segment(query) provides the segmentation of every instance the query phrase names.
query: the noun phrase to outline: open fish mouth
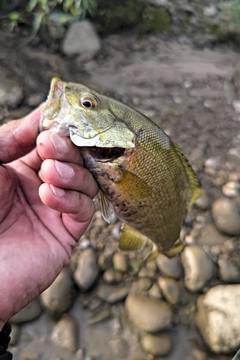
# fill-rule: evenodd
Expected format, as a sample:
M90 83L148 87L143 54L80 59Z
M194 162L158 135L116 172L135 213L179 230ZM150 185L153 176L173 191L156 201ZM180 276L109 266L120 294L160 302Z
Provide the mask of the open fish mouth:
M95 146L91 147L84 147L83 149L92 155L90 156L93 157L96 161L105 162L112 162L120 157L124 156L126 150L125 148L117 147L107 148L109 147L98 147Z

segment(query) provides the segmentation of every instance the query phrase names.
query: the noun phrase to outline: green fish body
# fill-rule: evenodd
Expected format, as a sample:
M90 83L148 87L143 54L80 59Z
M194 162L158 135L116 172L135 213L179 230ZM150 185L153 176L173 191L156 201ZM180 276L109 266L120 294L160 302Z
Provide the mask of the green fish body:
M187 159L178 145L174 144L168 136L151 120L136 110L120 102L83 85L63 82L56 77L52 82L46 107L43 111L43 117L41 123L42 129L51 129L61 135L69 136L74 144L79 146L86 166L98 182L100 190L97 196L104 218L109 221L114 210L120 220L124 223L119 244L121 250L134 250L142 248L146 241L152 242L156 251L166 253L174 247L174 243L178 240L182 224L188 208L202 193L197 177Z

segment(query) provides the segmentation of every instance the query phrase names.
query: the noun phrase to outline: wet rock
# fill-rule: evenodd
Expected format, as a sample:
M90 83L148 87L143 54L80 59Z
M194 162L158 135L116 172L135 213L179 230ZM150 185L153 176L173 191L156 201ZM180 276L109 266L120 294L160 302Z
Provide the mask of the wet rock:
M128 258L125 254L118 252L114 254L112 260L114 270L122 272L127 272L128 268Z
M128 315L131 321L139 328L148 332L155 332L166 328L170 326L172 319L172 312L170 307L165 301L152 298L147 296L137 295L129 295L126 300L125 304Z
M59 317L70 309L73 303L75 296L75 287L74 282L72 278L70 269L66 266L49 288L44 291L40 296L41 302L45 309L54 317Z
M238 268L226 254L221 254L218 259L219 275L220 279L227 283L239 283L240 281L240 272Z
M75 320L75 319L66 314L62 316L62 317L57 323L54 328L51 335L51 339L53 343L60 347L64 348L73 353L76 352L77 348L77 324Z
M233 235L237 236L240 235L240 218L239 209L235 202L233 200L226 198L220 198L216 200L215 200L212 206L212 216L215 224L219 231L229 235Z
M129 291L127 287L119 286L102 285L98 287L97 296L103 300L111 304L124 300L128 294Z
M203 249L202 247L195 245L187 246L181 254L184 271L184 283L187 289L194 292L197 291L202 290L206 285L213 277L215 272L215 265L207 253Z
M142 259L136 259L134 258L129 261L129 265L130 269L133 274L137 274L140 270L144 262Z
M225 196L232 198L232 197L236 197L240 195L240 186L239 182L235 181L229 181L229 182L225 184L222 188L222 191Z
M198 208L202 210L206 210L209 209L210 205L210 201L208 195L205 193L199 197L194 203L194 205Z
M158 280L158 284L162 293L165 298L169 303L174 305L178 302L179 296L179 287L177 282L173 279L172 278L160 277Z
M80 55L88 58L93 56L99 51L101 47L99 38L92 25L88 20L83 20L85 21L76 22L71 25L67 32L62 45L62 51L65 55L69 56Z
M35 299L31 302L16 314L11 318L11 322L15 324L19 324L35 320L36 319L41 315L42 311L42 309L39 303L38 299Z
M168 258L168 257L162 254L160 254L156 259L156 263L162 275L175 278L176 279L178 279L181 275L182 267L181 269L180 258L178 257Z
M235 351L240 345L240 339L238 335L240 332L240 323L239 318L240 308L240 304L239 300L240 296L240 285L220 285L212 288L204 295L199 298L197 304L197 308L196 321L204 340L211 350L217 353L226 353Z
M87 290L91 288L91 287L95 282L98 276L99 272L99 270L96 255L93 249L91 248L87 248L86 250L82 251L78 259L78 262L76 270L74 272L73 276L76 283L82 290Z
M108 269L104 272L103 277L104 282L108 283L109 284L113 284L121 281L123 277L122 273L118 271L113 271L115 270L111 268L109 269Z
M170 352L172 348L173 344L172 338L170 334L168 333L163 333L156 335L148 334L144 336L141 342L143 349L147 352L154 356L167 356Z

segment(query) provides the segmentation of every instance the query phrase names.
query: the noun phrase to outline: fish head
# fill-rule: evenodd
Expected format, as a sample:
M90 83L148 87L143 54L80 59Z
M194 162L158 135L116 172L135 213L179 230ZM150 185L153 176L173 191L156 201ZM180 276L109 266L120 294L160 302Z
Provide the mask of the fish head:
M51 84L46 106L42 112L42 117L40 123L40 131L50 129L61 135L69 136L74 144L81 147L90 147L94 146L98 147L109 148L117 147L122 148L135 148L135 134L124 122L120 122L116 114L112 109L115 107L110 103L115 101L90 88L80 84L65 82L58 78L53 78Z

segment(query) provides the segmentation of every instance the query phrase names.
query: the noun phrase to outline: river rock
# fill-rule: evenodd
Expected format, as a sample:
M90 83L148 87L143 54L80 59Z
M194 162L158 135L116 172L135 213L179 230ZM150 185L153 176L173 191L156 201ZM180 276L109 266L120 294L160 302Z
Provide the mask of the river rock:
M143 349L147 352L154 356L165 356L169 354L172 348L173 343L172 338L170 334L165 332L157 335L148 334L144 336L141 342Z
M59 321L58 321L53 330L51 335L51 339L53 343L60 347L64 348L73 353L76 352L77 348L77 324L76 322L73 318L66 314L65 313Z
M91 248L87 248L86 250L82 251L78 259L78 262L76 270L74 272L73 276L76 283L79 287L81 289L86 291L86 290L90 289L95 282L98 276L99 270L96 255L93 249Z
M148 292L149 296L155 298L160 299L162 298L162 294L160 289L158 285L157 284L153 284L153 285L149 290Z
M114 270L117 271L123 272L127 272L128 268L128 257L124 254L120 252L118 252L114 254L112 259L113 265Z
M153 280L147 277L143 277L132 283L132 288L133 290L137 290L141 292L141 291L145 291L150 289L153 283Z
M35 320L36 319L41 315L42 311L42 309L39 303L38 299L35 299L31 302L16 314L11 318L11 322L15 324L19 324Z
M240 235L240 215L239 208L233 200L226 198L222 197L214 201L213 205L212 206L212 216L215 224L219 231L229 235L233 235L237 236Z
M168 257L160 253L156 259L156 263L162 275L170 277L177 279L181 276L182 268L181 269L180 258L178 257L168 258Z
M62 51L65 55L69 56L80 55L88 58L93 56L99 51L101 47L100 40L92 25L90 21L86 20L73 23L68 30L62 44Z
M212 288L204 295L199 298L197 304L196 322L204 340L213 352L218 353L227 353L235 351L240 347L240 323L239 318L240 308L240 304L239 300L240 296L240 284L236 285L219 285Z
M97 296L101 299L111 304L121 301L125 299L129 292L128 288L123 286L118 286L104 285L100 285L97 291Z
M240 281L240 271L238 268L226 254L221 254L218 259L219 275L220 279L227 283L239 283Z
M202 210L206 210L209 209L210 205L210 201L208 195L205 193L203 193L194 203L194 205L198 208Z
M122 273L111 268L109 268L104 272L102 277L103 277L104 282L111 284L116 283L121 281L123 277L123 275Z
M183 267L184 267L184 283L187 289L194 292L197 291L202 290L206 285L213 277L215 272L215 265L207 253L203 249L203 248L197 245L193 245L191 246L187 246L181 254Z
M145 331L150 332L155 332L169 327L172 321L172 311L169 305L165 301L152 298L148 297L149 296L135 295L132 294L127 297L125 304L128 315L130 319L136 326Z
M54 317L59 317L70 309L73 303L75 296L75 285L73 280L71 274L69 267L65 267L58 276L55 280L40 296L41 302L45 309Z
M178 302L179 298L179 288L178 284L175 279L164 277L159 277L158 280L158 284L162 293L165 298L169 303L174 305Z

